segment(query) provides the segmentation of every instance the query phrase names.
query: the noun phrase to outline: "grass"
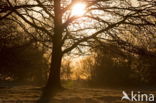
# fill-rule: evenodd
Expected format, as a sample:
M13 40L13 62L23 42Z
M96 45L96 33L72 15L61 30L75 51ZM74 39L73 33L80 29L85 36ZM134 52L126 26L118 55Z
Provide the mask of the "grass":
M86 88L73 88L71 89L67 89L62 92L58 93L53 99L53 103L131 103L127 101L121 101L122 94L122 90L116 89L104 89ZM41 89L38 89L41 87L37 87L25 85L19 85L21 86L12 87L0 88L0 103L35 103L39 98L41 93ZM138 103L147 103L145 102L135 102ZM152 93L156 93L156 92L152 91ZM150 92L149 90L148 92Z

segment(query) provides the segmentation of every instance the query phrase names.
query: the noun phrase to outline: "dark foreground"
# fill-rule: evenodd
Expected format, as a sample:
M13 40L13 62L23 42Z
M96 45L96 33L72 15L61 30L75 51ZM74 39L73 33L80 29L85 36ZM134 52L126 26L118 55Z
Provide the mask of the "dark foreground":
M53 99L53 102L51 103L135 103L135 102L123 101L121 101L122 94L122 90L116 89L102 89L84 88L73 88L71 89L67 89L62 92L58 93ZM36 103L36 102L39 98L41 93L41 89L38 87L22 85L23 86L9 87L1 87L0 90L0 103ZM156 93L156 91L146 91L144 92L149 92ZM137 103L149 103L147 102L136 102Z

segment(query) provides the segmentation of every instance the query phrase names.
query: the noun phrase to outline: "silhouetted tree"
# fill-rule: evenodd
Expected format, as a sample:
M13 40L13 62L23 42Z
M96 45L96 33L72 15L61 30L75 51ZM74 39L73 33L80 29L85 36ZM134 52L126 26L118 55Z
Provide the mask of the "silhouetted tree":
M130 46L129 40L122 39L122 37L126 35L123 34L130 34L125 28L129 26L133 26L138 28L143 27L150 26L151 28L155 28L155 2L151 0L150 1L144 0L136 1L138 5L134 5L131 1L125 0L119 0L115 1L111 0L84 0L86 1L76 0L69 1L67 0L35 0L34 2L30 1L24 1L20 2L12 1L7 0L8 7L12 9L6 9L14 13L11 15L15 18L14 21L18 22L28 34L29 34L36 40L42 42L46 46L50 47L52 52L51 55L52 55L51 59L50 70L49 78L44 91L43 94L41 103L44 101L44 103L48 102L51 96L53 91L57 88L61 88L60 77L60 71L62 56L68 53L71 53L76 50L81 52L85 49L84 46L91 46L96 41L102 41L109 42L107 41L117 42L121 46L126 49L135 51L145 54L146 49L134 48L137 46ZM71 10L74 5L79 2L86 3L86 12L83 16L79 16L71 15ZM38 7L37 9L28 7L28 6L20 8L16 8L20 5L37 5ZM28 27L23 26L21 22L19 22L21 19L29 25ZM152 20L147 20L152 17ZM132 29L128 31L134 31ZM31 25L31 29L29 28Z
M46 59L46 58L43 57L43 53L41 49L39 51L39 49L33 41L33 40L30 39L27 34L20 30L20 27L15 23L11 21L13 20L7 19L2 19L0 23L1 27L0 28L0 74L2 78L1 79L5 80L5 78L9 77L14 80L18 81L31 80L37 80L41 82L45 82L47 78L48 69L48 63Z
M0 78L5 80L5 78L10 77L12 80L17 81L23 82L26 81L33 81L35 83L40 83L40 84L45 82L47 78L48 70L48 63L46 59L44 58L43 57L42 51L40 50L32 44L30 44L26 46L14 47L6 47L2 49L1 48L0 55L0 73L3 78Z
M103 45L99 44L94 50L95 56L95 62L93 66L90 68L92 68L90 73L91 75L90 83L95 86L99 86L104 87L104 86L119 87L125 87L148 86L155 86L155 76L154 74L156 73L155 69L155 65L156 66L154 62L156 59L154 56L149 55L149 53L143 55L139 53L135 52L136 53L124 50L126 49L124 49L117 46L119 45L110 43L106 44L104 43Z

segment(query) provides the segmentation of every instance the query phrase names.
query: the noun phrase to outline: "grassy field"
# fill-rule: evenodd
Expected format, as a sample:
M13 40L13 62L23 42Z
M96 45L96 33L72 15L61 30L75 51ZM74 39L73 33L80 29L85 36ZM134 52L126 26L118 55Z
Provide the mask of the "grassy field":
M135 103L133 102L125 101L121 101L122 94L122 90L112 89L102 89L84 88L73 88L71 89L67 89L62 92L58 93L53 99L53 102L51 103ZM0 103L37 103L35 102L39 99L41 92L40 87L36 87L32 86L22 85L23 86L9 87L1 87L0 90ZM156 92L152 91L146 91L144 92L149 92L156 93ZM138 103L148 103L146 102L135 102Z

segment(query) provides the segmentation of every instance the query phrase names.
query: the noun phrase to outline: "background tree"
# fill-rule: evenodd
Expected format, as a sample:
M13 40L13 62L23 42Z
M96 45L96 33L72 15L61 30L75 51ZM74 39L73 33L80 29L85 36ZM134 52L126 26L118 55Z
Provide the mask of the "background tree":
M9 77L11 80L16 81L24 82L25 81L32 81L36 82L41 83L45 82L47 78L48 68L48 63L46 59L46 58L43 57L43 53L44 53L41 48L38 48L34 42L26 33L24 33L18 25L10 19L4 18L6 19L1 20L0 25L1 23L0 32L0 70L1 80L4 80Z
M71 60L69 59L65 59L62 61L64 61L61 66L61 78L64 80L71 80L72 76L71 78L72 73Z

